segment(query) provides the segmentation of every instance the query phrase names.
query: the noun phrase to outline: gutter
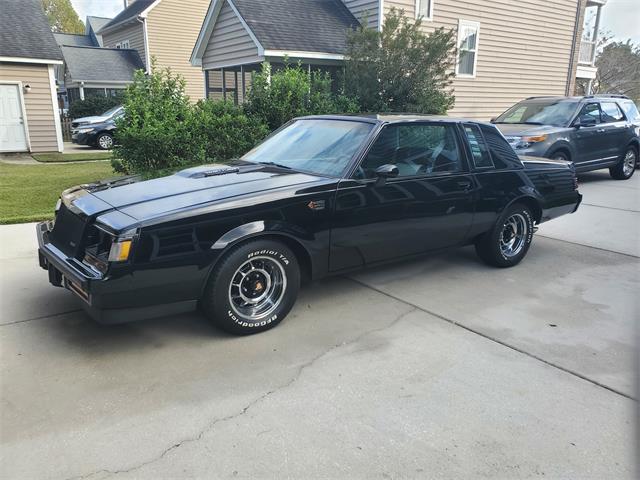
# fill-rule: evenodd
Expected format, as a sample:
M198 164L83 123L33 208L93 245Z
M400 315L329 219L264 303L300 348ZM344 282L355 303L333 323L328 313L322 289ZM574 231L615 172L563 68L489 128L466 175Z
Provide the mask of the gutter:
M574 66L576 55L576 51L578 47L578 42L577 35L578 37L580 15L582 10L582 5L584 1L586 6L586 0L578 0L577 3L575 20L573 36L572 45L569 62L569 68L565 90L565 96L569 96L573 93L569 91L574 75Z
M149 45L147 24L147 20L146 16L140 15L136 18L138 22L142 23L143 29L143 36L145 55L145 68L146 74L151 74L151 67Z

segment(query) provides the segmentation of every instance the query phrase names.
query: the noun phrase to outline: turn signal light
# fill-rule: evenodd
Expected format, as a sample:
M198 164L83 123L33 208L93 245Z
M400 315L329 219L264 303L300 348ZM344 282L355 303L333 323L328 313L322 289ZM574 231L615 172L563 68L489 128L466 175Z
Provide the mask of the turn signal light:
M112 243L108 259L109 262L123 262L128 260L130 254L132 242L130 238Z
M547 139L547 135L539 135L537 136L526 136L522 137L522 142L531 143L536 143L545 141Z

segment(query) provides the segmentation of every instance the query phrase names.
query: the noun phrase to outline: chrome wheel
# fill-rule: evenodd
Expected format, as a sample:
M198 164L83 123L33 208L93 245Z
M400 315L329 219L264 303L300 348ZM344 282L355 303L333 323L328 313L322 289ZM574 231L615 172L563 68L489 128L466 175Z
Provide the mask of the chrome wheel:
M502 255L506 258L510 258L519 254L525 246L528 232L528 223L524 216L520 213L516 213L508 218L503 225L503 226L500 236L500 248Z
M245 262L237 269L232 278L229 288L229 303L236 314L250 321L256 321L267 317L275 311L280 304L285 294L287 283L286 273L282 264L274 258L265 256L256 256Z
M113 144L113 138L109 135L101 135L98 139L98 145L103 149L108 150L112 148Z
M625 176L630 176L633 172L635 168L637 159L636 158L636 154L634 150L630 148L627 152L623 160L623 172Z

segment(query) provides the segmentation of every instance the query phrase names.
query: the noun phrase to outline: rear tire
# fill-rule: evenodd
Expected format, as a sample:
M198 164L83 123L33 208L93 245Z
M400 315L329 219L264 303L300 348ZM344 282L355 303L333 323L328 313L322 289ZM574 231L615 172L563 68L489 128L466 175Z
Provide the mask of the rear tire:
M300 285L300 271L296 256L287 246L279 242L267 239L250 241L233 248L220 260L210 277L201 300L201 306L206 316L218 327L232 334L245 335L261 332L274 327L285 318L295 303Z
M626 180L632 177L635 171L635 169L638 163L638 152L635 147L629 146L620 160L617 164L609 169L612 178L618 180Z
M505 210L491 230L480 237L475 244L476 252L483 261L490 265L503 268L515 266L524 258L528 251L532 240L534 228L534 219L531 211L527 206L520 204L514 204Z

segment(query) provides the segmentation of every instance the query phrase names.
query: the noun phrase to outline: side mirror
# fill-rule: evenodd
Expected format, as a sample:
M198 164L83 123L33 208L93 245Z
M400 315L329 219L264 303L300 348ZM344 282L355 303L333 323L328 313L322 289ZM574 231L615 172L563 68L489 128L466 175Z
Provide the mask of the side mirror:
M578 128L595 126L596 124L596 119L593 117L589 115L581 115L574 123L574 127Z
M399 174L399 170L397 166L392 164L386 164L379 167L375 170L375 174L377 178L376 185L379 186L384 185L388 178L396 178Z
M493 123L491 124L495 123L495 122L497 118L498 117L494 117L490 119L490 123Z

